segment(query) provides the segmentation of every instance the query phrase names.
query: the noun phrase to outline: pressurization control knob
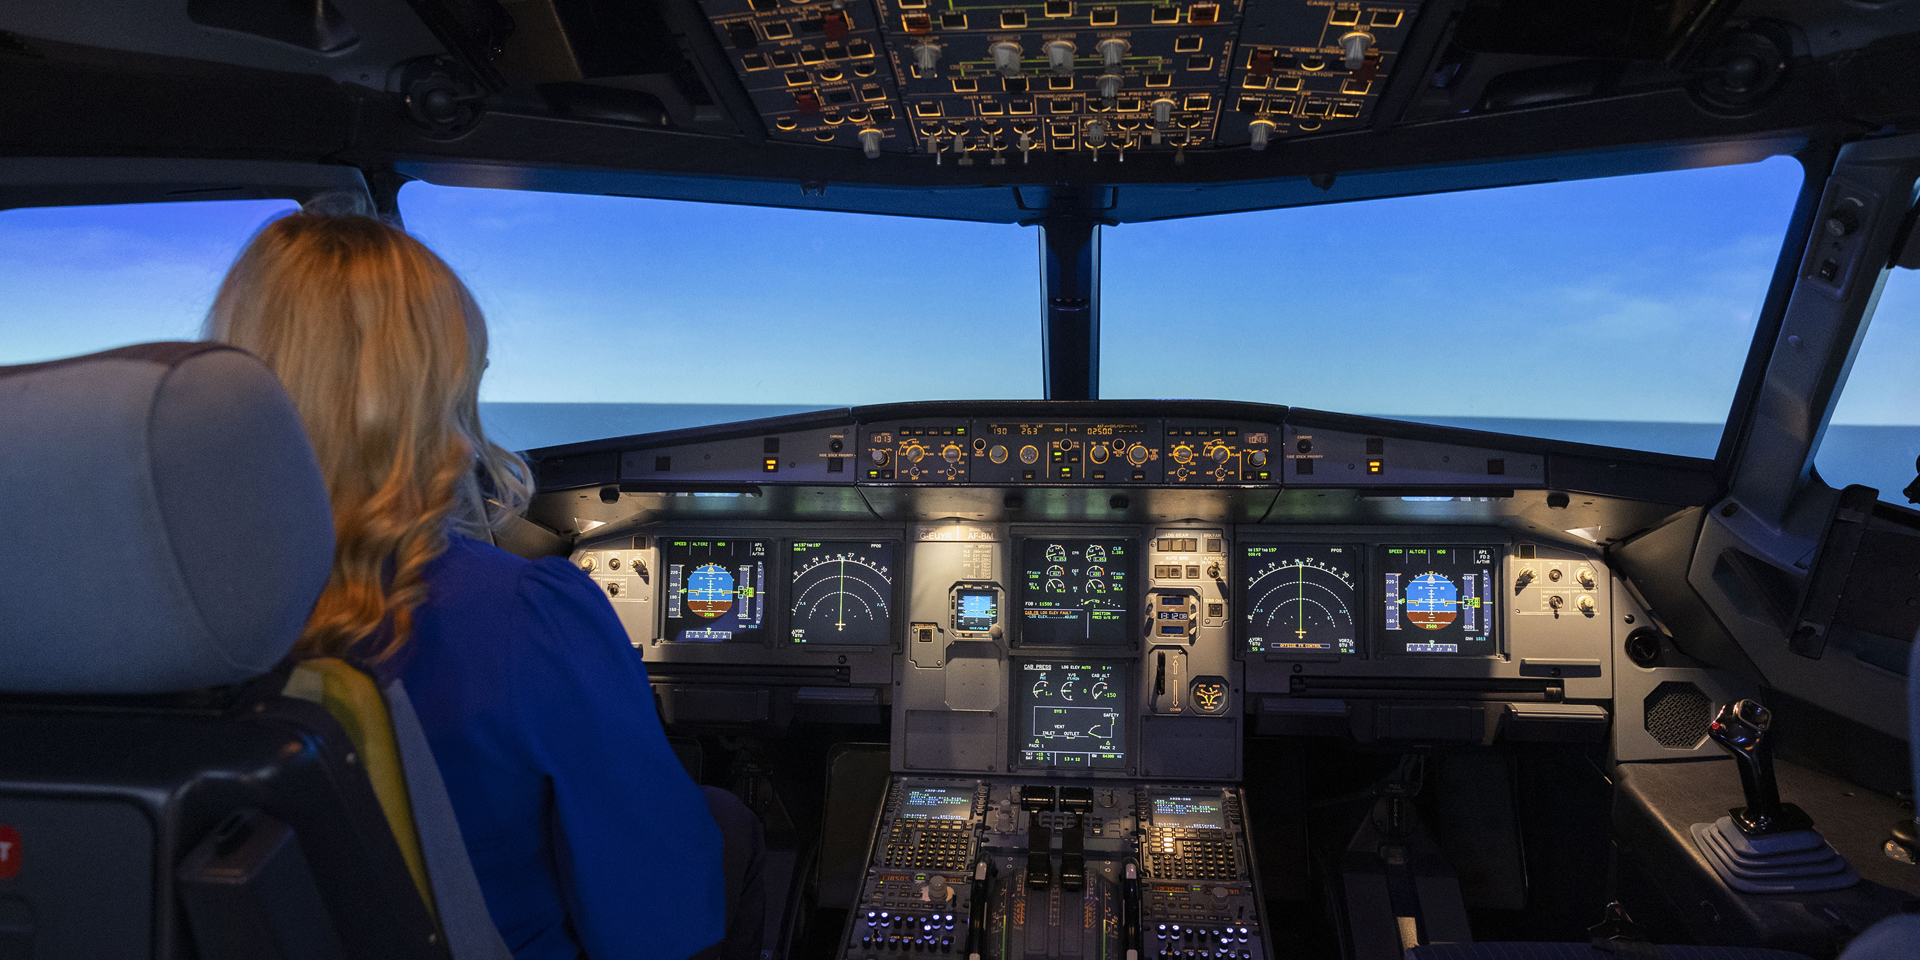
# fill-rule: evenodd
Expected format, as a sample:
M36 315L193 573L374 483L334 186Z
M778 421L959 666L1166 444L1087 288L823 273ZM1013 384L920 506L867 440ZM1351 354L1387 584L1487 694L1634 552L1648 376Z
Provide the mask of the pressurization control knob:
M1344 66L1348 71L1358 70L1364 64L1366 53L1373 43L1375 38L1365 32L1355 31L1343 35L1339 41L1344 57Z
M1047 43L1044 48L1051 72L1057 76L1071 76L1076 50L1075 46L1071 41L1056 40Z
M1163 97L1152 102L1153 122L1155 127L1163 129L1170 123L1174 102L1170 99Z
M993 57L995 71L1006 78L1018 78L1021 74L1021 60L1023 52L1022 47L1017 43L1002 40L989 46L989 54Z
M917 45L912 50L915 65L920 74L924 78L937 76L937 67L942 51L939 45L930 42Z
M1277 125L1263 117L1252 120L1249 125L1250 148L1256 151L1262 151L1267 147L1271 134L1277 130Z

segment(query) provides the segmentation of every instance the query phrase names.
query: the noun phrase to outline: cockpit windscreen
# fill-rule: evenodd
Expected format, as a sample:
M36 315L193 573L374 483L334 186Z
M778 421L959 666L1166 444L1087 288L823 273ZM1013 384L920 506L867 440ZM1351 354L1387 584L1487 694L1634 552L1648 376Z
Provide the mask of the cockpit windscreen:
M1110 662L1018 661L1014 679L1016 704L1014 721L1019 742L1019 766L1077 769L1123 769L1126 765L1125 717L1129 709L1122 694L1127 682L1125 664Z
M1498 653L1494 630L1494 589L1498 580L1496 566L1499 547L1482 546L1388 545L1379 548L1376 566L1382 589L1383 608L1382 651L1388 655L1492 656Z
M1130 639L1133 562L1132 543L1123 539L1051 539L1031 538L1023 541L1022 554L1020 642L1027 644L1124 644Z
M789 634L792 643L877 645L890 642L893 601L893 543L889 542L837 541L798 541L791 544Z
M669 642L762 642L766 618L766 571L771 542L763 540L707 539L668 539L664 549L667 577L664 635Z

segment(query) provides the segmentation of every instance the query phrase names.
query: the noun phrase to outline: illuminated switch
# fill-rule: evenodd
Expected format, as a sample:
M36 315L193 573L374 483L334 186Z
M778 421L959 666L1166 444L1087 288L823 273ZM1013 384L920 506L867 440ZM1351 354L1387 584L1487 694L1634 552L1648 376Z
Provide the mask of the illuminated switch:
M943 13L941 17L941 27L945 30L965 30L968 26L967 13Z
M1151 9L1150 14L1151 22L1155 24L1178 24L1180 12L1178 7L1170 6L1159 6Z
M757 48L759 39L750 21L740 21L727 25L725 29L731 43L738 50L749 51Z
M1190 7L1188 18L1190 24L1198 26L1210 26L1217 22L1220 8L1218 4L1209 3L1205 4L1196 4Z
M1002 11L1000 19L1001 29L1024 29L1027 25L1027 16L1025 12L1019 11Z
M766 23L762 28L768 39L785 39L792 36L792 28L790 24L784 22Z
M1381 475L1384 471L1383 460L1373 459L1367 460L1367 473L1370 475Z
M1175 44L1175 53L1196 53L1202 50L1204 38L1198 36L1176 37Z
M771 473L778 472L779 468L779 459L776 457L767 457L763 459L763 472Z
M932 29L931 17L924 13L903 14L902 21L904 31L909 34L921 35L930 33Z
M793 53L784 51L776 51L770 55L770 61L774 66L784 68L796 66L798 61Z
M796 108L802 114L819 114L822 109L822 104L817 94L812 91L802 91L795 94Z
M837 40L846 38L850 31L850 25L847 15L844 11L836 11L823 19L824 32L827 38Z
M785 74L785 80L788 86L806 86L810 81L810 75L805 71L790 71Z
M1360 17L1360 10L1356 8L1337 8L1329 14L1329 24L1336 26L1353 26L1358 24Z
M1383 10L1372 13L1370 25L1375 28L1393 28L1400 25L1404 11L1396 10Z
M749 71L754 71L766 69L769 65L767 60L763 55L757 54L749 54L742 57L742 63L744 68Z
M1117 24L1118 16L1117 8L1107 7L1093 9L1089 15L1089 24L1094 27L1113 26Z

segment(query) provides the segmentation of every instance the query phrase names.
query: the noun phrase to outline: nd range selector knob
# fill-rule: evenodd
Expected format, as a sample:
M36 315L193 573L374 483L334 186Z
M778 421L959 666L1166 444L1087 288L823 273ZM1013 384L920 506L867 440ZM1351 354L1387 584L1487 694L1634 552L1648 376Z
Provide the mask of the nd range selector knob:
M1188 445L1183 443L1177 445L1172 449L1171 454L1172 458L1178 463L1185 464L1192 462L1194 458L1194 450Z
M1007 461L1008 455L1008 450L1004 445L996 444L988 450L988 456L991 461L996 464L1001 464Z
M1038 461L1039 456L1039 452L1036 446L1030 444L1023 446L1020 450L1019 455L1022 462L1030 465Z
M927 452L923 447L916 443L910 444L902 451L902 456L911 462L918 462L926 456Z
M959 462L962 456L962 449L956 444L950 444L942 449L942 458L950 464Z
M1231 456L1231 451L1226 447L1220 446L1213 449L1211 455L1213 460L1217 463L1225 463Z
M1129 448L1126 455L1128 462L1137 467L1144 465L1150 455L1145 445L1136 443Z

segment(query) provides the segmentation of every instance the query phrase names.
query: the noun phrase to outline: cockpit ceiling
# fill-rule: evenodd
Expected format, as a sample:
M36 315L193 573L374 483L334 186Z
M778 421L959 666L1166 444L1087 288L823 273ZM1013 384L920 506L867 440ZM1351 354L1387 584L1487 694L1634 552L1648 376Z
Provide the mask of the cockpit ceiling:
M439 180L906 214L1013 220L1063 206L1118 221L1623 172L1642 165L1691 166L1818 139L1846 139L1920 116L1920 76L1913 75L1912 0L1863 6L1840 0L1590 4L1559 0L1210 0L1179 3L1025 0L982 6L937 0L328 0L317 17L290 18L282 5L203 0L176 6L100 0L86 4L16 3L0 14L0 76L10 91L0 150L17 155L219 157L336 162ZM1456 168L1558 158L1556 169L1460 176ZM1139 211L1114 198L1116 189L1158 187ZM1203 185L1250 185L1240 196L1181 192ZM1388 179L1355 191L1342 182L1370 175Z

